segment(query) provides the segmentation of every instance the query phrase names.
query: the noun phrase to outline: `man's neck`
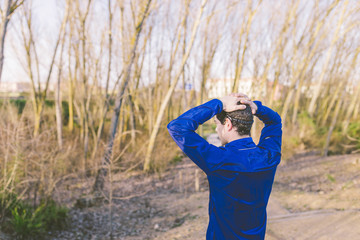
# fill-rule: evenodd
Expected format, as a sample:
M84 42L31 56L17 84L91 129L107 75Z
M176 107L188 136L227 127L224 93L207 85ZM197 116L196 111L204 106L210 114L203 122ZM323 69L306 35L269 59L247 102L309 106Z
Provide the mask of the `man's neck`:
M241 136L237 134L233 134L235 135L230 136L228 140L228 144L229 143L233 141L241 139L250 137L250 135L241 135Z

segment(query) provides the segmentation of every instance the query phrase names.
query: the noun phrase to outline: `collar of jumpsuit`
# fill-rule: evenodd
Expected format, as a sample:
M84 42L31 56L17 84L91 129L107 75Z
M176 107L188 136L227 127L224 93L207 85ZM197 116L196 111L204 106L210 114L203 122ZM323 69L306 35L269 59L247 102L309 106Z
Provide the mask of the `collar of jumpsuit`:
M247 137L229 142L223 147L217 147L209 143L195 132L198 126L222 111L222 102L216 99L189 110L168 124L168 129L171 136L188 157L206 173L209 183L209 223L205 239L264 239L267 219L266 208L271 191L275 173L281 157L281 118L277 113L261 104L261 102L255 101L258 107L256 116L265 123L258 145L254 143L251 137Z

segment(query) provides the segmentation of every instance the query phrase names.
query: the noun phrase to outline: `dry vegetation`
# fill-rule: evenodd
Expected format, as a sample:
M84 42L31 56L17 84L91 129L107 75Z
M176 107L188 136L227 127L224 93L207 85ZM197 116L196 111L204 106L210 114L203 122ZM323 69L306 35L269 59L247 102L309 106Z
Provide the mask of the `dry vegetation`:
M111 184L117 174L137 171L162 173L167 171L169 164L178 160L180 152L167 134L166 124L185 110L207 100L210 89L209 79L233 80L224 92L236 92L247 77L253 79L248 95L277 110L282 116L284 127L284 160L301 151L315 150L324 155L354 152L358 150L360 129L359 38L360 5L358 1L320 0L263 1L259 0L238 1L194 0L162 1L157 0L57 1L59 17L57 27L48 33L39 29L32 0L18 1L5 0L0 2L3 20L0 24L1 35L0 68L3 69L4 46L16 54L31 86L31 93L24 94L25 99L12 100L5 95L0 101L0 195L2 203L0 223L9 218L4 212L13 204L4 197L11 193L35 207L45 200L54 199L59 186L70 179L88 183L86 195L94 194L92 198L113 201L113 191L104 191L104 184ZM205 135L211 132L211 123L200 129L199 133ZM56 83L56 88L50 92L50 83ZM61 204L62 200L57 194L56 201ZM258 123L254 137L261 127ZM5 34L8 40L3 46ZM69 192L77 190L69 187Z

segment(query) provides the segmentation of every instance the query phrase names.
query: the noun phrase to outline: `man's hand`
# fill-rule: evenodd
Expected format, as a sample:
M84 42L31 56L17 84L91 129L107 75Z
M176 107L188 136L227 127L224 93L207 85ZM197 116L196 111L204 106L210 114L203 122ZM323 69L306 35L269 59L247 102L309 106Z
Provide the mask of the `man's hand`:
M258 108L257 106L253 101L245 99L242 99L240 100L242 104L245 104L250 106L252 110L252 114L256 114Z
M223 97L219 100L222 102L223 106L223 110L226 112L230 112L238 110L243 110L247 107L244 105L239 103L243 99L239 97L231 96L230 95L228 96Z
M246 94L240 93L233 93L228 96L226 96L220 99L222 101L223 105L223 110L227 112L231 112L237 110L243 110L247 107L244 105L248 105L251 107L253 115L254 114L255 114L257 110L257 105L251 101L251 100Z

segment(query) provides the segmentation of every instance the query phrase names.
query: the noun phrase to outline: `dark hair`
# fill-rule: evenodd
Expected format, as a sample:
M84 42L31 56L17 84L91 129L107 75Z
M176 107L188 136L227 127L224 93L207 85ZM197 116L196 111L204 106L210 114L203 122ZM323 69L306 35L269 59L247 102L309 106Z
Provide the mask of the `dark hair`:
M222 111L216 115L217 119L222 123L220 124L225 124L225 121L227 117L231 122L234 127L236 127L236 130L240 136L246 135L250 135L250 131L253 123L253 116L252 111L249 105L246 105L246 109L242 110L232 111L234 112L228 112Z

